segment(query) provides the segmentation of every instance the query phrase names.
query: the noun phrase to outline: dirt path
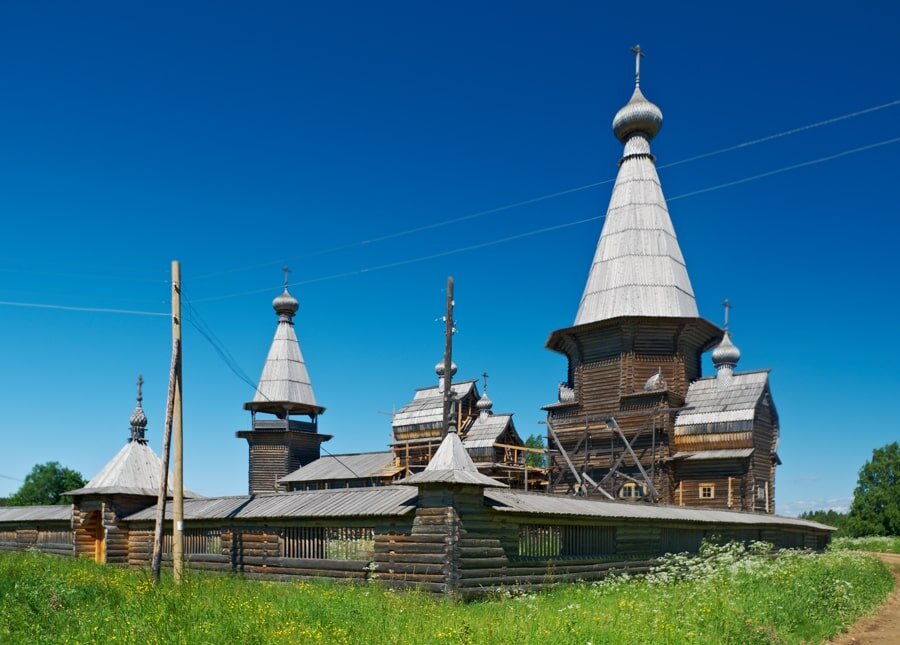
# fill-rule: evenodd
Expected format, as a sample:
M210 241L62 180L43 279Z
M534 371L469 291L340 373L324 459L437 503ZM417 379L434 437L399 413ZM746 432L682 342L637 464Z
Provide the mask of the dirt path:
M895 588L886 601L875 613L859 621L851 627L849 631L839 636L830 643L834 645L848 645L852 644L875 645L897 645L900 641L900 554L875 554L892 568L896 583Z

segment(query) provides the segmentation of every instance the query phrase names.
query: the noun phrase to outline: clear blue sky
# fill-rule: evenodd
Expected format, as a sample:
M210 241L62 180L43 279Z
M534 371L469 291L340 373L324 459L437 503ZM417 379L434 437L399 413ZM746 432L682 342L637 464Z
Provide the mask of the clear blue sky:
M541 405L553 401L566 361L542 347L551 330L572 324L602 222L597 221L412 264L363 273L376 267L603 214L612 187L607 185L396 239L317 252L614 177L621 148L609 130L612 116L631 94L634 43L646 49L642 87L666 117L653 148L661 165L900 98L896 3L749 4L742 8L611 3L331 3L318 7L288 3L5 3L0 10L0 210L4 224L0 261L0 300L166 312L170 259L182 260L185 292L246 373L257 379L276 324L269 302L279 291L281 263L290 262L301 307L296 326L320 404L327 407L320 430L334 435L332 453L380 449L389 441L391 407L405 404L416 387L432 384L442 345L440 324L446 275L456 277L460 378L488 372L496 411L513 411L521 435L540 432ZM719 324L723 297L734 302L732 330L744 356L740 369L772 368L772 391L783 423L777 497L780 513L847 504L860 467L874 448L898 438L898 213L896 191L900 144L895 144L669 203L702 315ZM55 459L92 477L127 438L136 374L144 373L150 442L160 450L170 346L169 319L0 306L0 430L0 494L11 493L33 464ZM233 435L250 424L242 405L253 391L230 372L204 339L185 327L186 484L204 494L242 494L247 488L247 447ZM900 136L900 106L660 171L668 198ZM260 289L262 293L206 302L203 298Z

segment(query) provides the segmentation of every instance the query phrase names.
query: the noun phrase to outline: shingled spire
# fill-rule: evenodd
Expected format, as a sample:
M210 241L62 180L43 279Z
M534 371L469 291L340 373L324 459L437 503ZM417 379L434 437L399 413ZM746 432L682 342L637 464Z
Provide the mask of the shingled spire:
M646 99L640 88L640 58L644 55L638 45L634 50L636 56L635 89L629 102L616 114L612 125L615 135L624 146L624 152L598 244L574 325L579 325L625 316L684 317L697 318L698 313L692 288L667 207L650 149L650 142L661 129L662 113L656 105Z
M267 493L285 489L279 482L282 478L319 458L321 442L329 440L332 436L318 433L318 417L324 410L316 401L306 367L295 332L293 320L299 308L299 302L289 293L288 274L290 269L284 268L284 291L271 303L278 317L277 328L253 400L243 406L252 413L252 430L237 431L236 436L247 440L249 447L249 462L248 481L250 494ZM275 415L276 419L257 418L259 412ZM309 420L292 419L291 415L307 415Z
M299 308L299 303L288 291L288 277L289 269L285 268L284 287L283 293L273 300L273 307L278 317L277 328L253 400L245 404L244 408L255 412L267 412L282 418L291 414L304 414L314 417L325 410L317 404L305 362L295 332L293 319Z

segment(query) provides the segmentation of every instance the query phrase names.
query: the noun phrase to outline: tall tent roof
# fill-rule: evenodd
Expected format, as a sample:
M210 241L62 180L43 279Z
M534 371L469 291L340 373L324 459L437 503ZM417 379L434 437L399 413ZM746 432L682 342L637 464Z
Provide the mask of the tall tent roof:
M289 292L285 283L284 292L273 300L273 307L278 315L278 325L264 365L254 398L244 405L245 409L270 413L283 417L286 413L315 415L323 412L324 408L318 405L312 387L310 379L294 328L293 319L300 305Z
M624 152L593 261L574 324L579 325L626 316L671 317L699 318L693 292L685 264L675 233L650 149L650 141L661 128L662 115L658 107L646 99L637 84L632 98L617 114L613 123L614 132L624 145Z

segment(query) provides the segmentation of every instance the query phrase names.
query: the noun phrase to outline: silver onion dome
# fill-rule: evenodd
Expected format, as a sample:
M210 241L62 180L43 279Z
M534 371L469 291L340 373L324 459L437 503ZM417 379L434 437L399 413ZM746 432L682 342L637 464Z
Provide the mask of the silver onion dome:
M651 376L644 384L644 391L649 392L658 391L667 389L667 384L660 370L659 370Z
M445 362L442 360L435 365L435 372L439 378L443 378L444 374ZM455 362L451 362L451 366L450 375L451 378L456 375L457 371L457 367Z
M299 302L291 295L285 286L283 293L275 298L272 303L273 308L279 316L287 316L291 317L295 315L299 309Z
M734 368L741 358L741 353L739 349L731 340L731 336L730 332L726 330L722 340L719 345L715 348L712 354L712 361L716 368L723 367L727 367Z
M660 108L646 98L641 91L640 87L636 87L632 96L628 103L617 112L613 120L612 127L614 134L623 145L633 133L642 133L650 140L655 137L661 128L663 117Z
M482 412L490 413L493 405L492 400L488 397L487 392L484 392L477 402L476 406L479 411Z
M140 404L135 409L131 415L130 420L130 424L133 428L146 429L148 422L147 418Z

